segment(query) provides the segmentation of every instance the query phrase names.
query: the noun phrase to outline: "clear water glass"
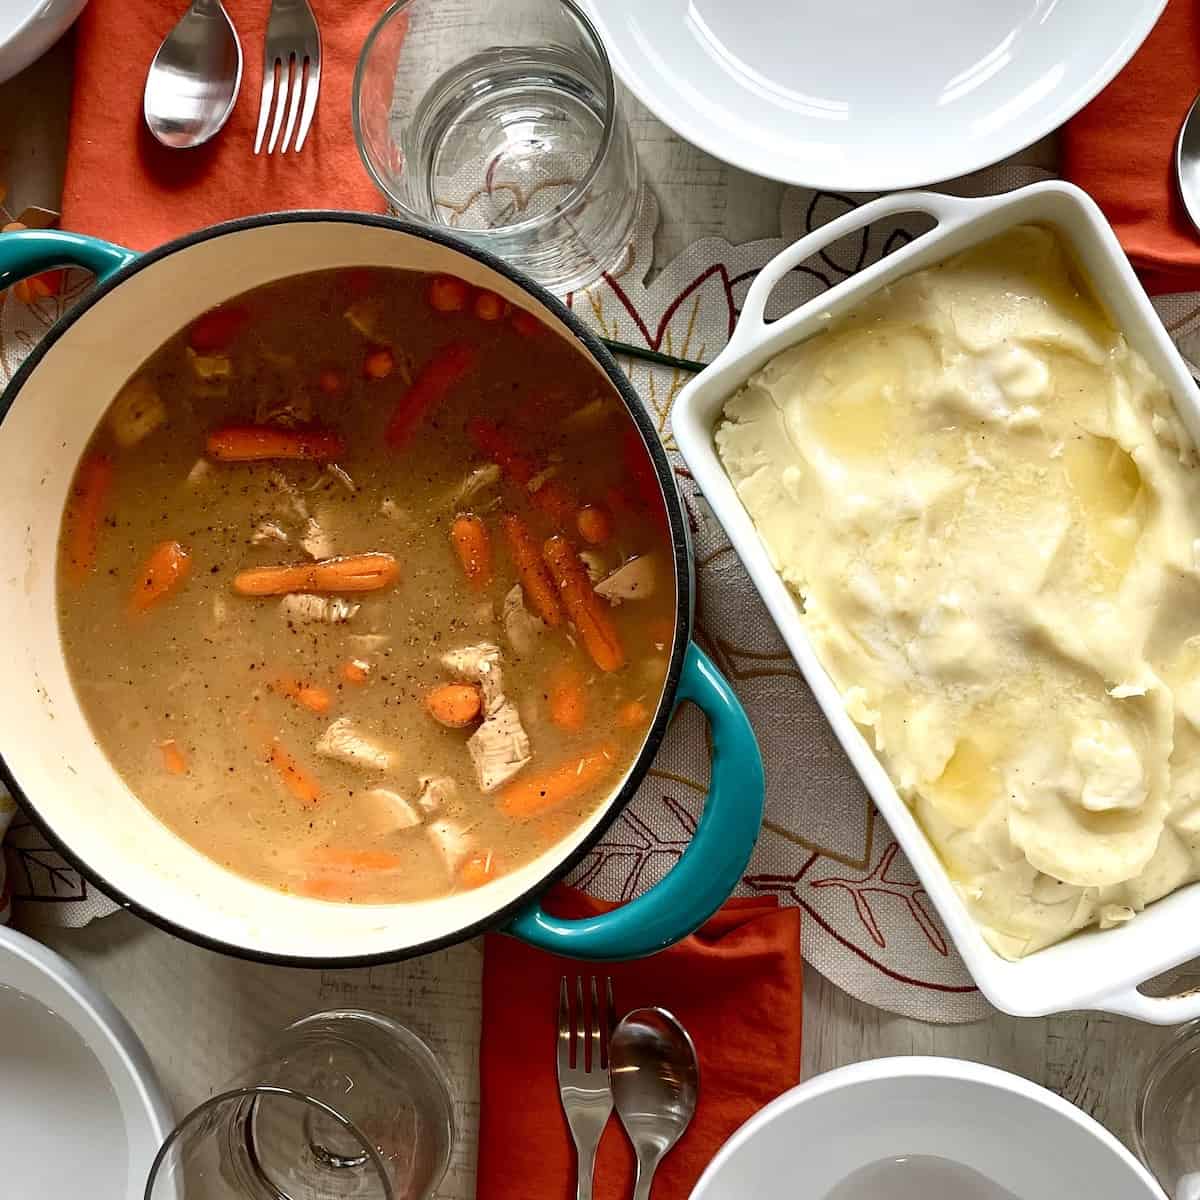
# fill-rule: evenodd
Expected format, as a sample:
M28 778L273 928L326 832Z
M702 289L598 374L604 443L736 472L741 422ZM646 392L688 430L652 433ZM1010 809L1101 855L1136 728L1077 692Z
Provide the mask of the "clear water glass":
M288 1026L268 1056L188 1114L169 1135L152 1166L144 1200L428 1200L447 1169L455 1131L449 1084L434 1054L411 1031L382 1015L356 1010L319 1013Z
M1193 1021L1180 1027L1151 1064L1136 1098L1133 1119L1134 1142L1138 1155L1173 1200L1200 1200L1200 1021Z
M630 132L619 111L611 67L595 27L571 0L484 0L449 7L438 0L398 0L386 12L369 35L358 64L353 93L353 120L357 145L367 169L399 215L451 231L492 252L559 294L583 288L607 270L618 270L630 253L637 213L638 167Z

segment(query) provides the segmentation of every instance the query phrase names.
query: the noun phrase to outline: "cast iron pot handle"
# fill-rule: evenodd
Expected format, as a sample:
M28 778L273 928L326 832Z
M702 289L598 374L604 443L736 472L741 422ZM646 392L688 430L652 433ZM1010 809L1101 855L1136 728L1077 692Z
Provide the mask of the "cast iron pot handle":
M692 700L704 713L711 729L713 751L710 789L694 836L670 873L650 890L617 909L589 919L565 920L548 915L536 901L512 920L505 931L534 946L562 955L594 960L635 959L658 952L694 931L720 907L741 880L760 829L764 799L764 776L760 752L748 718L732 690L703 651L689 643L675 703Z
M84 235L57 230L30 230L13 231L0 237L0 290L6 289L25 277L58 267L73 266L89 270L102 281L138 256L135 252L105 241Z

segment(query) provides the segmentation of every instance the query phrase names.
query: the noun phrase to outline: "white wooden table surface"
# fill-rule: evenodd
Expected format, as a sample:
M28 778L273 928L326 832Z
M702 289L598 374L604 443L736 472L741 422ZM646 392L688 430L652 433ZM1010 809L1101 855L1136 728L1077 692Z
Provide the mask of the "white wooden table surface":
M446 1055L469 1114L476 1100L472 1024L477 1017L479 958L476 946L464 946L417 962L363 972L296 972L238 962L181 943L125 913L76 931L29 929L65 955L108 992L142 1036L176 1105L183 1110L236 1071L271 1032L305 1011L346 1001L371 1002L409 1022ZM938 1054L989 1062L1045 1084L1091 1113L1128 1142L1133 1099L1143 1071L1171 1032L1104 1015L1083 1014L1022 1021L997 1014L970 1026L936 1027L889 1015L852 999L809 969L805 984L803 1076L848 1063L887 1055ZM661 204L662 220L656 246L657 261L667 261L695 239L715 234L736 242L777 234L780 186L736 171L684 142L627 98L645 173ZM17 209L29 202L56 207L61 183L70 59L69 41L0 90L0 181L8 183ZM474 1163L474 1141L468 1128L443 1195L470 1197ZM1052 166L1054 146L1048 141L1023 154L1022 160ZM228 1015L214 1024L213 1011Z

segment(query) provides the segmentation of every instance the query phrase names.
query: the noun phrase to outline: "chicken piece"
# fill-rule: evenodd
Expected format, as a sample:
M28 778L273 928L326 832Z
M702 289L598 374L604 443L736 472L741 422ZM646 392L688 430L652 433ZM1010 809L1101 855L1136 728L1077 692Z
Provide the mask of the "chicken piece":
M653 595L657 586L657 567L653 555L644 555L628 561L594 586L595 593L615 605L627 600L643 599Z
M362 605L339 597L317 595L312 593L292 593L283 597L280 603L280 610L285 620L303 623L318 623L337 624L349 621L359 610Z
M280 525L273 521L263 520L256 526L251 536L251 542L256 545L262 545L274 542L285 544L289 542L289 535Z
M379 508L380 513L385 519L402 524L408 524L413 520L411 511L399 505L391 497L386 497L381 500Z
M603 556L598 551L591 549L582 549L578 551L578 558L583 562L589 578L593 586L600 582L608 573L608 566Z
M314 517L309 517L305 523L303 534L300 538L300 544L306 553L315 560L331 558L335 555L335 551L332 538L323 524Z
M616 413L614 407L602 397L597 397L574 411L561 422L562 430L572 436L595 431L604 425L607 420Z
M233 374L233 364L229 356L221 354L201 354L189 345L186 349L187 359L191 369L191 382L189 386L189 393L196 398L207 399L225 398L229 395Z
M284 395L261 394L256 404L254 422L260 425L274 425L286 428L294 428L311 423L314 416L314 400L308 393L296 390L289 387Z
M529 611L525 605L523 589L520 584L515 584L506 596L503 605L502 616L505 633L515 653L520 657L528 656L548 627L542 619Z
M128 448L142 441L166 422L167 418L166 408L153 383L147 376L139 375L127 382L118 394L109 413L108 420L115 441L123 448Z
M213 596L212 607L212 615L214 624L219 626L226 623L228 616L228 601L225 595L218 592Z
M395 764L396 756L394 752L361 732L350 717L341 717L332 722L315 744L314 749L319 756L330 758L358 767L382 771L390 770Z
M418 807L426 814L435 814L448 804L453 802L458 796L458 786L455 780L447 776L420 776L420 790L417 800Z
M352 478L346 470L336 463L327 463L324 468L325 472L331 476L345 487L348 492L352 495L356 494L358 489Z
M483 697L484 714L489 715L504 701L502 669L500 663L500 648L494 643L485 641L447 652L442 656L441 663L458 676L479 683Z
M482 492L498 484L502 474L500 466L495 463L487 463L472 470L461 482L452 496L448 498L448 505L460 510Z
M390 635L373 633L365 634L350 634L346 639L348 646L357 653L366 654L374 653L387 647L392 640Z
M202 457L194 463L187 474L185 482L190 487L198 487L210 476L213 469L212 462Z
M513 777L531 760L531 746L516 707L511 701L503 698L466 743L474 766L481 790L486 793L494 791Z
M461 825L451 820L442 819L429 823L426 828L433 844L442 857L449 875L453 875L472 850L474 841Z
M293 516L305 522L310 515L306 501L289 479L280 471L274 470L268 475L267 486L279 514Z
M344 312L344 318L350 325L370 341L379 345L390 345L390 339L384 337L381 331L382 319L381 303L373 297L354 301Z
M361 799L366 802L372 818L371 824L374 831L383 834L414 828L422 823L422 817L412 802L393 790L381 787L371 789L362 794Z

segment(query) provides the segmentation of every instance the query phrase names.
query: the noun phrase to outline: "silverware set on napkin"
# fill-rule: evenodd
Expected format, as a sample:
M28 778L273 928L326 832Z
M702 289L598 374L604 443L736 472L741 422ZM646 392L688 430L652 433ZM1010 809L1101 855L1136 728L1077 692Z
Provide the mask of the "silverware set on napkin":
M143 106L146 125L159 143L172 148L192 148L205 144L222 129L236 105L242 77L242 50L237 31L221 0L193 0L186 12L162 43L148 70ZM302 150L315 113L320 88L321 42L319 28L308 0L272 0L264 42L263 80L254 152L271 154Z
M591 1199L595 1154L614 1107L634 1149L638 1168L633 1200L648 1200L656 1166L682 1136L696 1111L700 1070L695 1049L688 1033L671 1013L659 1007L638 1008L616 1021L611 978L606 979L602 997L595 976L590 979L590 1004L585 1005L584 980L576 976L573 998L566 976L561 979L558 1005L557 1074L561 1101L577 1154L577 1200Z

